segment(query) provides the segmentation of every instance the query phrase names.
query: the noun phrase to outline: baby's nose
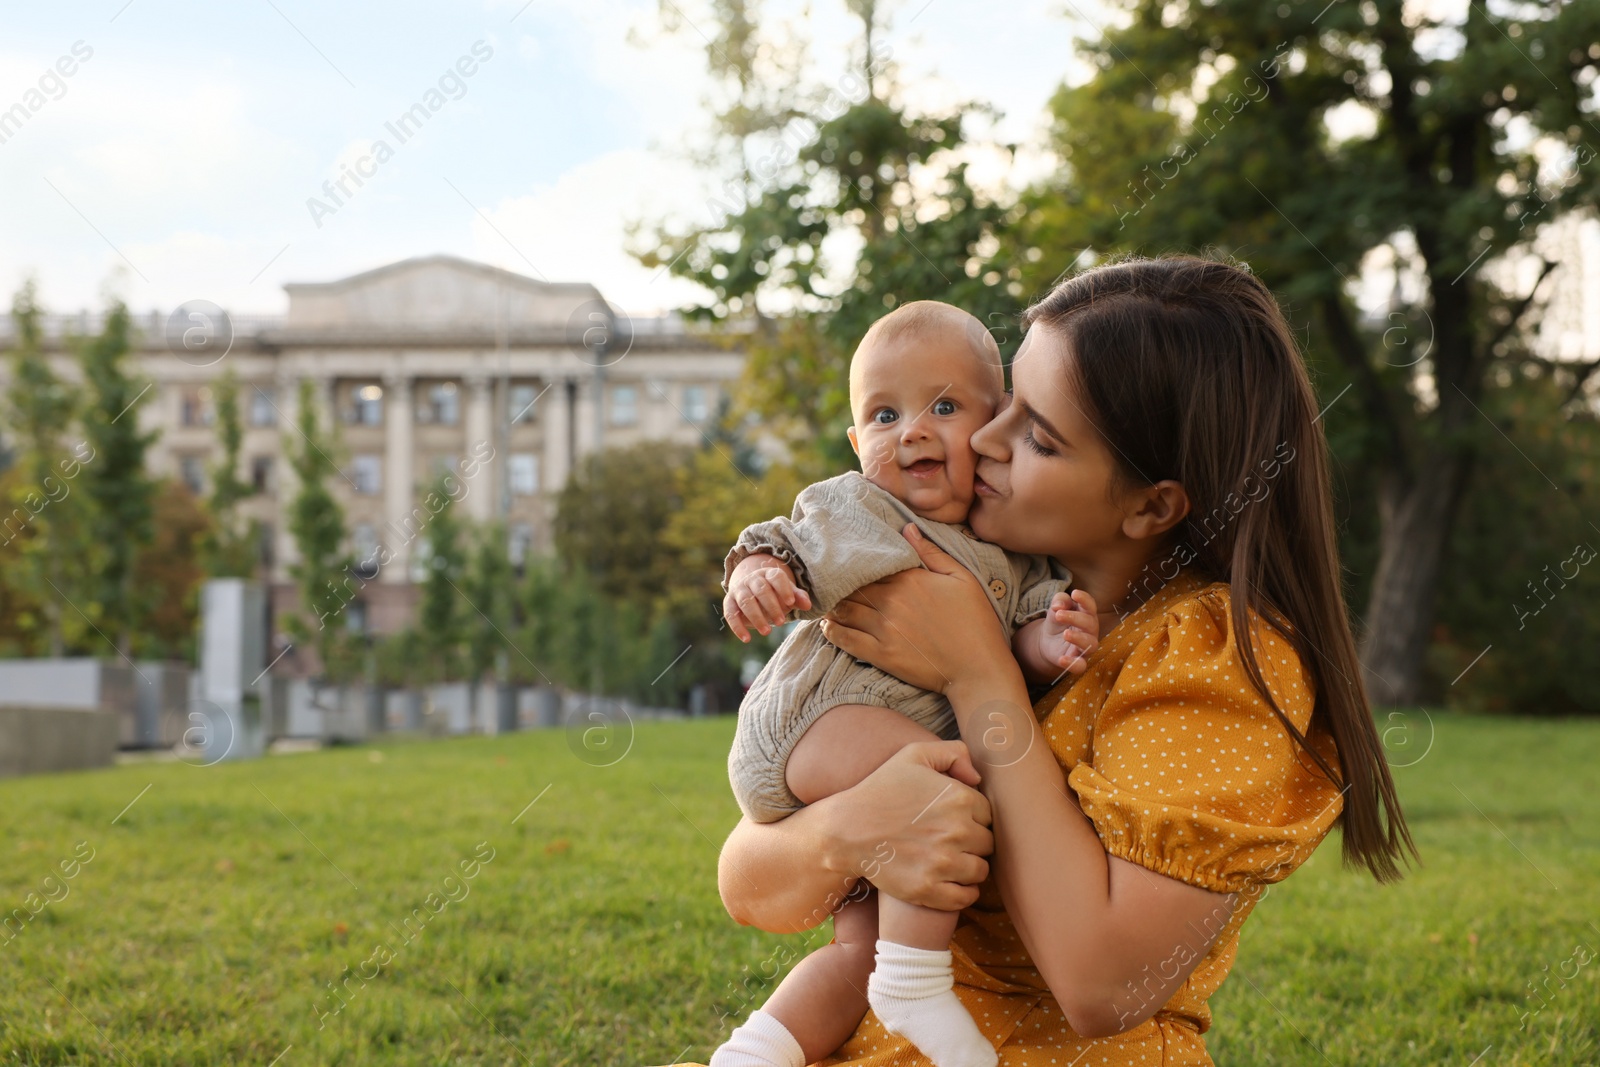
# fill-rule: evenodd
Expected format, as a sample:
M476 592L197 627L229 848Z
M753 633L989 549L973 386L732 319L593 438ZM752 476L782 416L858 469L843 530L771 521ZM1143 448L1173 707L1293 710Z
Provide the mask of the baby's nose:
M922 439L928 436L923 417L919 416L902 421L901 440L908 440Z

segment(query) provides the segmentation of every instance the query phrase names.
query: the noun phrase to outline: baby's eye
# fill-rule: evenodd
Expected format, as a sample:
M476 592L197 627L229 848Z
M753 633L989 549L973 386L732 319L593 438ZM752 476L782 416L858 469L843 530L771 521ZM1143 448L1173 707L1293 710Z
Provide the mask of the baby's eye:
M875 413L873 417L873 421L880 424L888 424L897 420L898 416L894 409L884 408Z
M938 415L949 415L954 414L956 410L955 402L945 399L936 402L933 408L934 413Z

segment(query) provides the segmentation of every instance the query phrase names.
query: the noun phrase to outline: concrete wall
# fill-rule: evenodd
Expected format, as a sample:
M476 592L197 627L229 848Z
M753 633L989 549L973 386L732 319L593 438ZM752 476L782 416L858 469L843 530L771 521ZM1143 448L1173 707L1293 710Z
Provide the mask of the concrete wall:
M30 774L108 766L112 764L118 746L120 726L117 713L104 710L39 707L0 707L0 778Z

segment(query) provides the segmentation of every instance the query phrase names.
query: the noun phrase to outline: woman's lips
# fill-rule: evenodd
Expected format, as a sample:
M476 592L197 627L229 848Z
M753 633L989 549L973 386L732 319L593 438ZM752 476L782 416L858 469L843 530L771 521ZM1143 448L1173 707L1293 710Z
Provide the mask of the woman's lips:
M942 461L931 459L921 459L904 468L914 477L923 479L931 477L942 469L944 465Z

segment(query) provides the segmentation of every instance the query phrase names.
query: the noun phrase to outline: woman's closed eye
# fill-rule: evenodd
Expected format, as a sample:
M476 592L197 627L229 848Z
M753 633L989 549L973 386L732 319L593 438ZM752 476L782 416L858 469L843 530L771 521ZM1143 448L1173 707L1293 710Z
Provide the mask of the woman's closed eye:
M1031 425L1024 433L1024 441L1027 446L1038 455L1045 456L1052 456L1057 454L1055 450L1046 447L1038 442L1033 433Z

